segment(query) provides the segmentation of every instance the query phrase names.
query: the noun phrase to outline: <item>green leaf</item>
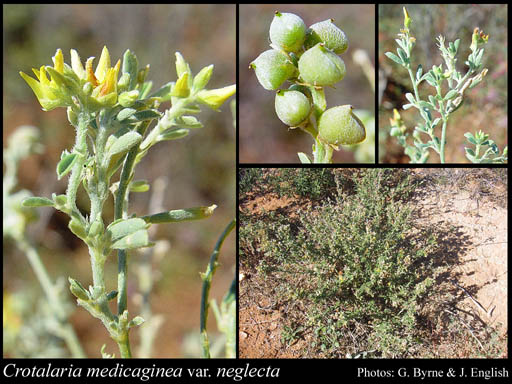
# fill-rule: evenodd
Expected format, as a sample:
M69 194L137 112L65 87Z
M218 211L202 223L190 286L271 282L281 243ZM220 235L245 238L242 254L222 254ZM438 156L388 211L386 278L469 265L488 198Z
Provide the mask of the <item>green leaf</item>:
M470 143L476 145L477 143L477 142L474 136L469 132L465 133L464 135Z
M190 131L189 129L183 128L171 128L164 131L160 134L158 136L156 140L158 141L175 140L180 139L186 136L187 136Z
M169 82L163 86L155 92L149 95L150 98L155 97L161 98L162 103L163 102L171 100L171 95L170 95L173 85L174 87L175 82Z
M405 94L406 99L412 104L416 104L416 100L415 100L413 95L410 92Z
M390 52L386 52L385 55L389 58L397 63L397 64L404 65L403 61L397 56L394 53Z
M108 156L110 157L117 154L126 152L128 151L142 140L142 136L138 133L133 131L130 131L115 140L111 146L108 151Z
M151 120L162 117L162 114L156 110L152 109L146 109L148 110L139 111L133 114L129 119L129 121L134 122L139 122L149 120Z
M124 52L122 67L122 74L126 73L130 76L129 89L130 90L134 89L137 83L138 63L137 57L128 49Z
M179 116L175 121L176 125L183 128L187 128L194 129L201 128L204 126L203 125L196 117L192 116Z
M47 198L43 197L31 197L24 199L22 202L22 206L27 207L37 207L50 206L54 206L54 202L51 200Z
M460 39L457 39L454 43L455 53L457 52L460 44Z
M408 58L405 52L402 48L397 48L397 51L399 56L403 63L408 63Z
M136 316L129 322L128 327L130 328L136 326L138 326L144 323L145 322L144 318L140 316Z
M423 71L423 69L421 63L418 67L416 75L416 79L419 84L420 79L422 75Z
M297 153L297 154L302 164L311 164L311 161L305 153L301 152Z
M435 109L433 104L432 106L432 104L422 100L420 100L418 104L419 104L420 107L430 109Z
M410 109L410 108L415 106L416 105L412 104L408 103L410 104L406 104L402 106L402 109L406 110Z
M444 97L445 100L449 100L452 99L458 95L458 91L456 90L450 90Z
M114 290L112 291L107 294L107 301L110 301L114 299L118 296L118 291Z
M147 192L150 188L150 187L149 183L145 180L138 180L136 181L132 181L129 188L130 192Z
M68 228L72 231L71 232L81 239L85 241L86 237L87 239L87 235L86 228L77 220L78 219L72 218L68 224Z
M469 148L465 148L466 153L473 157L475 157L475 153L473 149Z
M160 223L171 223L184 221L197 220L207 218L211 216L217 206L215 204L208 207L197 207L185 209L176 210L168 211L146 216L142 217L147 223L155 224Z
M139 218L133 218L129 219L121 219L117 220L112 223L107 227L107 231L110 235L111 240L114 242L128 235L130 235L140 230L145 230L150 226L143 219Z
M136 109L130 108L124 108L118 113L117 118L118 121L123 121L132 116L137 112Z
M56 170L57 174L59 180L68 173L70 172L74 164L78 157L78 154L74 153L70 153L65 150L62 154Z
M145 99L148 95L152 88L153 84L153 82L151 81L147 81L142 84L140 91L140 99Z
M134 249L148 246L150 245L148 233L146 229L142 229L125 236L118 240L114 242L111 246L112 249L125 250Z
M68 280L70 284L70 289L74 296L81 300L88 301L90 300L89 294L85 288L81 285L81 283L74 279L70 277L69 276Z

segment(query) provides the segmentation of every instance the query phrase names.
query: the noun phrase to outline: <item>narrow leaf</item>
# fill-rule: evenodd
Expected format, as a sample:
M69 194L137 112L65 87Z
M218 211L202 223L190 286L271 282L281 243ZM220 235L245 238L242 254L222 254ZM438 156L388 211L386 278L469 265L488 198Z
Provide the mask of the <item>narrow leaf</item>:
M118 113L117 118L118 121L122 121L130 117L137 112L135 109L131 108L124 108Z
M201 128L204 126L203 125L196 117L192 116L181 116L175 120L176 125L183 128L187 128L194 129Z
M394 53L390 52L386 52L385 55L389 58L397 63L397 64L404 65L403 61L397 56Z
M139 180L135 181L132 181L129 188L130 192L145 192L149 190L151 188L150 187L149 183L145 180Z
M450 90L444 97L445 100L449 100L452 99L458 95L458 91L456 90Z
M110 157L117 154L121 153L126 152L141 141L143 137L139 133L132 131L127 133L116 139L110 148L108 152Z
M190 131L189 129L183 128L178 128L176 129L172 128L166 130L157 136L157 141L159 141L174 140L182 138L186 136L187 136Z
M156 97L161 98L161 101L168 101L172 98L170 94L173 86L174 86L175 82L169 82L153 93L149 95L150 99L152 97Z
M112 244L111 248L114 249L123 250L134 249L144 247L150 245L148 233L146 229L142 229L123 237Z
M196 220L207 218L211 216L217 206L215 204L208 207L197 207L185 209L175 210L160 213L142 217L147 223L155 224L158 223L169 223L185 221Z
M305 153L299 152L297 154L302 164L311 164L311 161Z
M161 117L161 113L156 110L150 109L146 109L148 110L139 111L133 114L129 119L130 121L135 122L139 122L147 120L152 120Z
M78 155L74 153L69 153L66 151L64 151L60 161L59 162L56 170L58 177L59 180L69 172L71 171L72 167L77 159Z
M147 222L140 218L133 218L129 219L121 219L114 222L110 224L107 228L107 230L111 237L112 241L115 241L140 230L144 230L148 228Z
M406 93L405 96L407 99L411 104L415 104L416 103L416 99L415 101L413 94L409 92L410 93Z
M29 207L35 207L50 206L54 206L54 202L51 200L47 198L43 197L31 197L24 199L22 202L22 206Z
M419 83L420 81L421 75L422 77L423 69L421 63L418 67L416 75L417 82Z

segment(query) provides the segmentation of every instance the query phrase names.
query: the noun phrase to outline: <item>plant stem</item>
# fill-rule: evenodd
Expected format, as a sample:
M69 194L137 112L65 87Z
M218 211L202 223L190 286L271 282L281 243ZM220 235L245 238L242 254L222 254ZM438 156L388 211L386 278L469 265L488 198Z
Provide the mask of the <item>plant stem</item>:
M38 252L26 239L17 239L18 246L25 254L45 294L50 305L53 309L54 314L60 325L59 335L65 342L71 353L72 357L77 358L85 358L86 356L83 350L80 342L72 326L68 320L67 310L64 303L59 295L56 287L52 282L44 265L41 260Z
M441 138L440 151L440 159L441 163L445 163L445 154L444 156L445 150L446 134L446 130L448 119L448 118L443 115L442 117L443 119L442 134Z
M211 282L217 266L217 262L221 247L225 239L236 225L236 219L233 219L226 227L217 241L205 273L202 275L203 281L201 301L200 322L200 329L202 352L204 358L210 358L210 350L206 324L208 315L209 302L208 298L211 286Z
M85 220L76 205L76 195L81 182L84 165L87 159L87 144L86 140L87 134L87 129L90 117L88 111L82 110L78 116L78 125L76 128L76 142L73 151L79 155L72 169L68 184L68 187L66 193L68 206L75 217L79 218L85 224Z

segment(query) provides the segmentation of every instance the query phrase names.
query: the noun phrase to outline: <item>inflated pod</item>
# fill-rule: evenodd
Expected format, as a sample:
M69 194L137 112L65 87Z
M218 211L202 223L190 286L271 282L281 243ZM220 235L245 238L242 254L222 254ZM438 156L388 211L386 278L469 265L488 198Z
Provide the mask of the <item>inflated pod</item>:
M298 65L300 76L305 82L312 85L325 86L332 85L342 80L346 73L346 69L344 61L332 51L325 47L323 43L320 43L309 49L300 57Z
M309 99L302 93L296 90L280 90L276 93L275 102L275 110L280 120L288 126L297 126L305 120L306 120L310 113L311 107Z
M345 33L333 23L333 18L311 25L307 31L305 43L305 48L308 49L319 43L324 43L327 48L338 54L344 53L348 47L348 40Z
M257 77L261 85L268 90L276 90L288 79L294 76L296 72L296 67L291 62L285 54L276 50L273 49L262 52L249 66L254 69Z
M350 105L344 105L331 108L325 111L321 116L318 122L318 130L320 139L329 144L337 146L342 145L351 145L360 143L366 138L366 132L363 122L356 116L352 112L353 107Z
M302 48L306 35L306 25L300 17L291 13L284 13L276 12L269 31L270 39L273 44L287 52L297 52Z

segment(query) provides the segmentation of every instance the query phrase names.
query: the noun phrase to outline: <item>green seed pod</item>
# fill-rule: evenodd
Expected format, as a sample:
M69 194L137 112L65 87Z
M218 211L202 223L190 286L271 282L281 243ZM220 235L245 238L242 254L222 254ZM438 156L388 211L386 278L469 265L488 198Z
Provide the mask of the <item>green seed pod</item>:
M314 46L318 43L324 43L327 48L338 54L344 53L348 47L348 40L344 32L333 23L333 19L323 21L313 24L307 31L305 44L306 50Z
M271 24L269 33L271 42L273 44L287 52L296 52L300 50L304 42L306 35L306 25L300 17L291 13L285 13L275 12L274 18Z
M325 111L321 116L318 123L319 138L323 141L334 146L343 145L351 145L360 143L365 139L366 133L364 125L360 119L352 113L353 106L349 105L344 105L331 108Z
M271 49L260 54L250 65L255 71L260 84L267 90L276 90L288 79L294 75L296 71L296 67L293 65L285 54L279 51Z
M280 90L276 93L275 102L275 110L280 120L288 126L297 126L306 119L309 115L311 107L308 98L301 92L294 90Z
M338 56L323 45L323 43L319 43L305 52L301 57L299 61L298 66L301 78L308 84L322 86L332 85L342 80L346 73L346 68L343 60Z

